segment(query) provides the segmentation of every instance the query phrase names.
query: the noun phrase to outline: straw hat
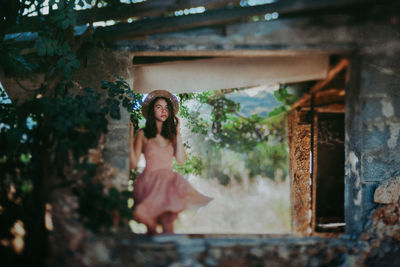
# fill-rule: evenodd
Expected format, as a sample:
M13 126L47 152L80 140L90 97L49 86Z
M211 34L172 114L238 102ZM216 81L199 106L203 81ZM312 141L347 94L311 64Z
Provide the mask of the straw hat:
M150 92L146 98L145 99L142 105L142 112L143 116L147 119L148 113L149 104L156 98L159 97L163 97L169 99L171 102L173 107L174 115L176 115L179 109L179 103L177 97L169 92L165 90L155 90L151 92Z

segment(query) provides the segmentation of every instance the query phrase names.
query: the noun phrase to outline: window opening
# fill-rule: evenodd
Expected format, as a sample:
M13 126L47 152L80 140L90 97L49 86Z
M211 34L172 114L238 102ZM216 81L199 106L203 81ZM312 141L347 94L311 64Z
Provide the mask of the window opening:
M344 108L346 71L348 60L339 56L331 56L330 69L325 79L287 84L296 88L308 89L297 94L305 93L292 107L292 111L289 115L287 121L289 156L289 170L291 213L291 231L297 234L307 235L336 233L342 233L345 227L344 216ZM152 64L173 62L185 60L190 61L206 59L211 59L212 57L162 57L143 56L136 59L135 64ZM314 96L311 100L310 95Z
M262 138L268 137L266 125L269 112L280 105L273 95L274 91L279 89L279 84L274 85L228 90L215 90L199 93L201 98L209 96L222 104L235 106L231 101L242 106L235 112L226 112L228 116L239 116L241 119L214 120L221 123L220 127L225 127L223 123L236 123L245 128L251 126L260 131L260 136L243 137L240 132L235 130L231 137L236 139L230 140L226 138L229 131L225 130L220 134L216 133L210 128L206 134L191 132L193 120L199 119L201 123L211 121L215 107L207 103L202 103L197 99L181 102L181 108L188 108L187 112L192 113L194 117L187 118L181 117L181 132L184 140L187 145L186 149L188 153L187 166L176 166L195 188L204 194L215 199L206 206L198 210L186 210L180 213L179 217L175 224L175 233L251 234L286 234L291 232L290 225L290 191L288 177L287 156L276 155L277 164L262 156L269 155L264 149L275 149L277 153L287 153L287 146L277 144L281 141L271 139L274 135L270 135L271 143L263 142ZM184 173L192 168L191 164L198 164L197 159L201 160L202 173ZM132 223L133 232L145 232L143 225ZM254 146L252 150L247 151L245 146ZM255 118L251 115L259 115L259 122ZM246 123L246 118L255 122ZM142 156L141 168L145 164ZM254 133L243 128L244 132ZM282 136L283 144L287 137ZM227 108L221 106L219 110ZM217 116L225 116L221 113ZM214 126L210 122L209 127ZM286 123L282 122L283 128ZM215 139L224 139L219 141Z

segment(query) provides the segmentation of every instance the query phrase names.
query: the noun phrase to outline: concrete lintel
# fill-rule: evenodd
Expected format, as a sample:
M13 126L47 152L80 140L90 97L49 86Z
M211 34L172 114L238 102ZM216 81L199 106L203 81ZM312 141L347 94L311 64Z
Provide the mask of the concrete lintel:
M289 83L302 81L323 79L326 75L329 67L329 59L328 55L318 55L306 54L308 55L284 56L248 57L221 57L209 59L205 59L137 65L132 68L132 74L134 77L134 91L144 93L159 89L165 89L175 93L204 91L206 90L248 87L270 84L283 83Z

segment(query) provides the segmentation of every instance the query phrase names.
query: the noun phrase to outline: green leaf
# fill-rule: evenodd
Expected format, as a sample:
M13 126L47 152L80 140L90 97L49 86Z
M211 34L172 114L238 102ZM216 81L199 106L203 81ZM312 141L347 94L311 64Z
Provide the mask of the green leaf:
M46 49L42 39L40 37L35 43L35 47L37 50L39 56L43 56L46 55Z
M111 104L110 110L110 114L111 118L116 119L120 120L119 119L121 118L120 113L119 105L113 104L112 106Z
M130 103L130 100L129 99L125 97L122 102L123 107L126 107L124 108L129 107Z
M268 114L271 118L271 116L275 116L280 114L286 111L286 108L283 106L281 106L276 108L272 111L268 113L270 114Z
M64 58L63 57L61 58L57 61L57 64L58 68L63 69L66 67L66 62Z
M280 90L276 90L275 92L274 90L274 95L277 100L281 102L283 99L279 91Z
M120 195L120 193L117 188L113 187L110 188L108 193L111 198L118 199Z
M70 20L68 19L66 19L62 21L60 25L61 29L65 30L69 27L70 23Z
M50 43L47 48L47 52L46 50L48 56L53 56L55 51L53 46L50 44L52 43Z
M77 59L73 59L70 64L71 66L75 68L79 68L80 67L80 63Z

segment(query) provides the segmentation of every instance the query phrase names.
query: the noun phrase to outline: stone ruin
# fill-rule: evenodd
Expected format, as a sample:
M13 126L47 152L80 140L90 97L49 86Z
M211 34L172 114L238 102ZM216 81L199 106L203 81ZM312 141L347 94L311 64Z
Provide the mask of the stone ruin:
M345 232L334 236L319 235L303 226L310 223L303 214L297 222L301 227L291 235L247 235L235 236L198 234L148 237L131 233L126 229L115 229L109 233L95 234L85 229L81 223L77 211L77 201L67 192L57 192L52 201L52 211L55 227L50 236L52 257L48 259L49 265L62 266L290 266L400 266L400 113L400 64L399 15L394 15L371 18L363 17L356 18L347 14L326 14L319 16L288 17L273 21L244 22L225 25L223 30L207 26L199 28L168 33L149 34L144 38L116 41L106 47L87 50L87 65L72 75L83 85L96 88L100 80L112 79L112 74L117 74L134 85L135 79L131 71L134 56L177 56L228 57L325 53L331 57L349 58L348 72L345 77L344 152L344 212ZM112 184L122 188L127 186L128 172L129 114L123 114L120 121L110 121L109 132L104 138L104 144L96 151L92 151L93 161L98 163L102 171L99 178L108 186ZM23 96L23 92L8 77L1 77L1 81L11 98ZM313 190L305 183L299 193L309 194ZM290 176L292 182L296 177Z

